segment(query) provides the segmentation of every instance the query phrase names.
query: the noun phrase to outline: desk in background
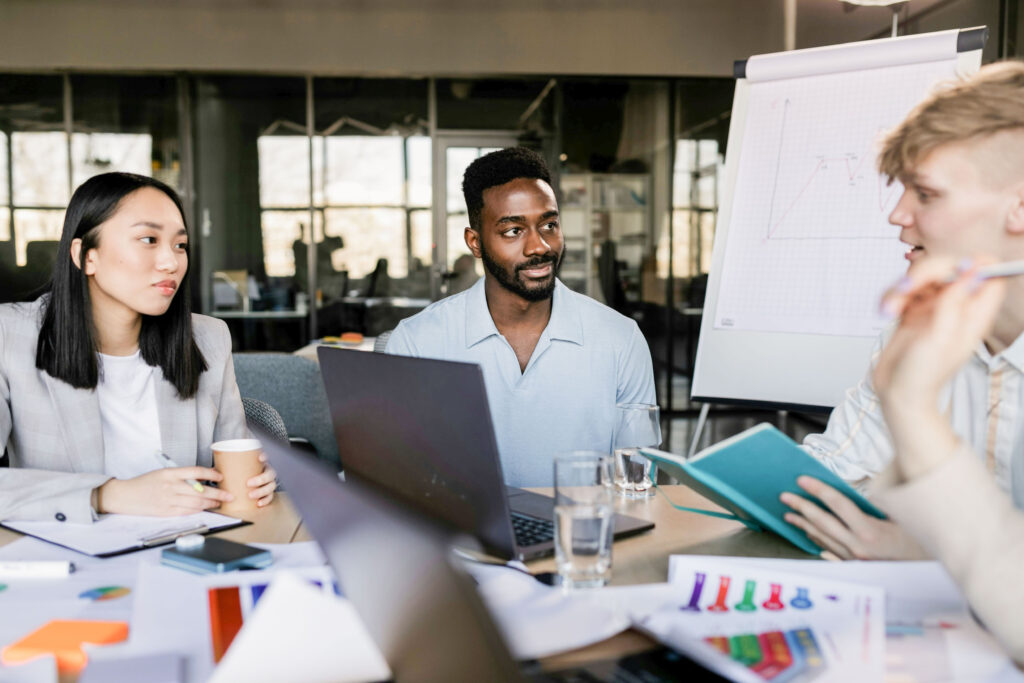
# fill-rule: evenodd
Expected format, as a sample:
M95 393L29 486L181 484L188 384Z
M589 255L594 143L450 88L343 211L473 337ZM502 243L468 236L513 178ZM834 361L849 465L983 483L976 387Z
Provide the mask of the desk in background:
M235 351L257 350L276 350L293 348L304 339L308 339L308 313L294 310L269 311L215 310L209 315L223 320L229 325L236 346ZM284 327L279 323L287 323Z
M318 335L338 335L347 331L356 331L368 336L375 336L392 329L403 319L413 315L432 303L431 299L425 298L397 297L346 297L329 303L318 310Z
M328 343L321 340L316 340L292 352L296 355L318 362L317 349L320 346L324 346L369 352L373 352L376 337L365 337L358 343Z

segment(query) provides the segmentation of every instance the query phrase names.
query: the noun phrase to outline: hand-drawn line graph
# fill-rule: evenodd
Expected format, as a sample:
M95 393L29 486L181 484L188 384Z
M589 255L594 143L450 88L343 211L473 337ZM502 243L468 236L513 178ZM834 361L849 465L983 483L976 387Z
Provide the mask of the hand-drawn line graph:
M889 240L893 238L893 230L882 227L879 231L880 222L892 209L901 187L898 183L889 184L869 165L872 155L859 152L822 153L809 155L799 161L804 164L814 161L814 165L795 193L788 197L779 196L780 178L797 179L792 172L784 172L783 161L791 100L787 96L783 105L775 170L770 198L765 239L772 240L840 239L847 240ZM861 220L845 229L830 229L824 219L835 222L834 203L844 201L854 194L855 210ZM809 191L820 194L828 194L832 199L828 207L822 207L819 219L805 211L799 220L786 220L801 212L801 201ZM815 232L807 233L806 225L813 225ZM880 135L884 132L880 128L875 135Z
M879 143L936 82L953 76L955 63L950 61L760 82L749 86L742 143L729 210L714 321L717 329L872 337L888 323L878 312L879 295L906 270L905 246L898 241L899 229L887 221L903 188L897 181L890 185L875 169Z

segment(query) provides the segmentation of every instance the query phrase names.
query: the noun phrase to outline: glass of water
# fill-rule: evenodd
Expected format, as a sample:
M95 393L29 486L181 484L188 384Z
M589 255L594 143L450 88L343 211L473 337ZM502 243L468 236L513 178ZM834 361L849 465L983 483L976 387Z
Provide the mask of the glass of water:
M616 492L621 496L628 498L645 498L654 494L653 482L656 476L656 469L651 460L639 454L638 449L645 447L657 447L662 441L659 418L659 409L657 405L641 403L625 403L617 405L617 420L613 438L614 466L614 479Z
M556 456L554 463L555 499L555 532L554 537L556 562L562 586L568 589L604 586L610 579L612 564L612 543L614 524L612 472L611 458L606 454L593 451L577 451Z

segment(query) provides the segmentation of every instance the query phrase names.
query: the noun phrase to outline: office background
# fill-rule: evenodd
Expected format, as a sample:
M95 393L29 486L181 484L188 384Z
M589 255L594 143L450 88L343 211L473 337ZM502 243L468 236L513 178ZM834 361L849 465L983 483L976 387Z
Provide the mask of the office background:
M0 5L0 301L22 300L46 281L52 267L63 211L73 188L95 173L121 169L156 176L182 193L192 231L195 310L227 319L238 351L292 351L319 337L351 330L375 336L439 297L467 286L483 272L464 258L461 173L473 158L491 149L521 143L541 151L555 171L567 246L561 279L637 320L649 342L671 450L687 448L695 414L688 387L712 245L733 90L732 62L748 55L889 36L892 10L825 0L531 0L491 2L468 0L173 0L1 0ZM1019 55L1024 16L1018 0L914 0L897 7L900 35L987 24L991 31L983 61ZM711 442L763 418L779 422L794 436L817 430L825 417L718 410L703 438Z

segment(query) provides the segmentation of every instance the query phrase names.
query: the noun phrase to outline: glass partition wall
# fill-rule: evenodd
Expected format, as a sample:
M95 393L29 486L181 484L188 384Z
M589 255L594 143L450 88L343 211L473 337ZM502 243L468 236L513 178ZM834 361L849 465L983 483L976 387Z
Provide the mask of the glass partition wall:
M50 279L65 209L73 189L97 173L118 170L158 176L180 191L180 136L175 78L169 77L66 75L17 75L0 77L0 283L0 302L27 299Z
M548 160L561 207L566 250L560 277L567 284L639 321L655 360L659 401L668 413L691 410L686 399L717 209L717 179L724 156L733 83L731 79L519 78L352 78L238 75L68 74L0 74L0 300L27 300L49 277L66 204L73 188L95 173L120 169L159 177L181 193L193 233L194 309L227 320L238 349L293 350L319 337L353 331L376 336L434 300L469 287L484 273L463 243L467 221L461 190L461 176L470 161L491 150L517 144L534 148Z

